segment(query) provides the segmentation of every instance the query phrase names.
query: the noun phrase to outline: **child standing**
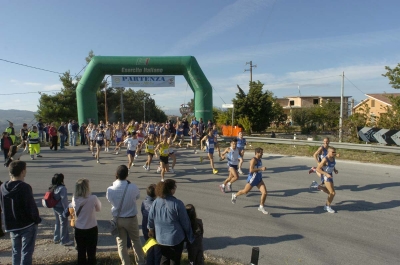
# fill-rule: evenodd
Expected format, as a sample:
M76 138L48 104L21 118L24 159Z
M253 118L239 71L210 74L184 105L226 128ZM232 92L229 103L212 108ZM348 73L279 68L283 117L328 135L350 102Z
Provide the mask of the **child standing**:
M147 241L149 238L148 233L149 231L147 227L148 220L148 216L149 212L154 200L156 199L156 196L155 192L156 184L151 184L146 188L147 195L141 206L141 212L143 217L142 220L142 230L144 238ZM156 245L152 247L147 251L147 265L156 265L160 264L161 258L161 251L158 245Z
M197 265L204 265L203 244L203 236L204 232L202 220L197 218L195 208L192 204L188 204L187 203L186 208L191 224L192 230L194 234L195 239L193 243L191 243L187 242L186 245L188 253L188 257L190 264Z

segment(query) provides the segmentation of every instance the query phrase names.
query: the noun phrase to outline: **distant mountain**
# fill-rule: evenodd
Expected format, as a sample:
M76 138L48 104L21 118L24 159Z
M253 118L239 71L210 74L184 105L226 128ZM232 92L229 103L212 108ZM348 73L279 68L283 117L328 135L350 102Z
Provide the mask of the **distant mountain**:
M3 132L8 126L8 120L12 122L13 122L16 133L19 135L19 131L22 127L22 123L27 123L29 127L32 124L36 124L37 122L34 116L37 113L35 112L23 110L1 110L0 108L0 132Z

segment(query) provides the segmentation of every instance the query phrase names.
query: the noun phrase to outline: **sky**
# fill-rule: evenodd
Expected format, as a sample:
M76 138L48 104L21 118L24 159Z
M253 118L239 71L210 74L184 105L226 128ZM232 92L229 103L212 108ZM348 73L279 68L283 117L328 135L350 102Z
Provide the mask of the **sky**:
M160 1L119 0L109 1L32 1L2 0L0 11L0 109L15 109L36 111L40 96L38 92L50 94L57 93L62 87L59 77L60 73L70 71L72 75L77 75L86 64L85 58L92 49L96 56L194 56L213 87L213 106L220 107L234 99L238 85L248 93L250 75L248 62L253 62L253 81L259 81L278 98L292 96L340 96L342 71L345 75L344 94L355 99L356 104L365 98L365 94L380 93L400 93L388 84L388 79L382 76L385 72L385 66L395 67L400 61L400 19L398 15L400 1L396 0L244 0ZM193 99L193 93L183 76L176 76L176 86L172 88L140 88L151 94L158 106L168 114L178 114L180 105ZM48 71L26 67L19 64L40 68Z

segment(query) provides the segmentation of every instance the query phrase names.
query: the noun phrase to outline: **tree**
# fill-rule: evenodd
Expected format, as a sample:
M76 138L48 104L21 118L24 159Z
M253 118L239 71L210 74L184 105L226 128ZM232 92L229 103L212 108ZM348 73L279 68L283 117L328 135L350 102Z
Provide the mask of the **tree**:
M392 106L385 106L383 110L387 113L381 113L381 114L378 120L378 126L381 128L389 129L394 130L400 130L400 96L396 97L392 95L387 95L390 100Z
M391 84L394 89L400 89L400 63L394 68L393 69L388 66L387 66L384 68L388 71L384 74L381 75L389 79L389 84Z
M75 119L77 116L76 88L80 79L79 77L74 80L69 71L68 71L61 75L60 76L60 81L62 82L63 88L61 88L61 92L59 92L54 95L49 95L45 93L42 93L39 102L36 118L41 118L47 122L55 122L59 123L63 121L67 121L70 119Z
M268 91L263 92L263 84L259 81L255 82L250 82L250 88L247 96L244 91L238 86L239 91L236 94L236 98L232 100L235 107L235 116L239 118L243 118L247 117L248 120L251 125L251 131L261 131L265 130L276 117L278 115L284 114L279 112L279 108L275 108L273 107L276 103L272 92Z
M371 125L370 114L370 110L369 106L365 103L360 106L359 111L360 112L358 112L351 115L346 119L344 119L343 124L343 129L342 127L343 133L348 137L347 141L352 142L359 142L358 131L357 127L368 127Z

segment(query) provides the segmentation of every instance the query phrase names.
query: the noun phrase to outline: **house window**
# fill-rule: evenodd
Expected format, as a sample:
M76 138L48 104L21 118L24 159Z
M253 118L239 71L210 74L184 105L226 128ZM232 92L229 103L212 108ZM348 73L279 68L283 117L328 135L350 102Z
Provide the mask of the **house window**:
M294 100L290 100L290 106L294 106Z
M319 99L313 99L313 104L315 105L319 104Z
M375 100L371 100L371 107L375 107Z

